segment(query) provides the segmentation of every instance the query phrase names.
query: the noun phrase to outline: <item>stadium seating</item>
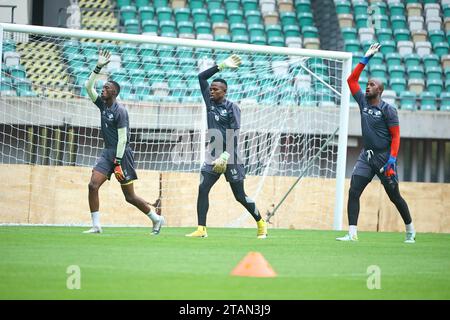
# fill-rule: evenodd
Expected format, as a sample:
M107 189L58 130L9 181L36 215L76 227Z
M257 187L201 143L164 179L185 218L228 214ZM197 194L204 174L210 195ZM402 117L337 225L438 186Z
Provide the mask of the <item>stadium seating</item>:
M417 98L421 110L448 110L448 105L444 108L441 93L449 90L450 82L448 78L450 68L449 39L450 4L446 2L431 1L351 0L333 0L343 40L341 50L354 53L353 66L374 41L379 41L384 45L361 75L361 86L372 76L384 80L390 99L395 92L398 106L403 109L414 109L409 101ZM97 9L83 17L83 28L88 29L125 32L131 34L145 34L277 46L287 46L320 49L321 41L310 0L277 1L273 0L210 0L173 1L161 0L118 0L114 1L100 0L92 7ZM213 51L207 52L185 49L177 51L170 47L159 46L158 57L153 57L155 45L115 45L90 41L67 40L61 49L52 48L48 51L51 57L61 55L61 60L73 75L75 86L81 86L86 78L86 72L94 67L99 48L110 50L113 55L108 71L115 77L131 82L124 89L122 97L142 99L155 91L143 90L148 78L143 76L151 72L156 72L154 79L161 75L161 83L169 81L171 68L176 67L187 72L194 67L199 57L212 56ZM3 72L11 81L2 83L2 93L16 87L14 79L21 79L25 81L17 81L16 95L23 96L39 83L52 83L56 85L69 75L64 71L49 80L49 76L33 63L33 55L22 55L24 47L17 47L14 41L3 41ZM158 90L169 95L176 94L179 85L173 80L166 91L161 85ZM249 59L244 61L254 67L260 64ZM372 16L368 15L368 8L375 8ZM321 67L315 67L317 71L327 73ZM434 97L436 102L432 105L429 101ZM99 14L109 10L111 14ZM320 94L321 99L328 95Z

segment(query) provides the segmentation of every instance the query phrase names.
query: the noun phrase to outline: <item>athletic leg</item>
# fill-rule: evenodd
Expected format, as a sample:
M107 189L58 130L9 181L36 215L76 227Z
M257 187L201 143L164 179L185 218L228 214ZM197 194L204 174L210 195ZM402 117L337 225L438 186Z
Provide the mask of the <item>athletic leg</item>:
M391 201L396 207L400 214L405 224L406 225L411 223L412 221L407 203L401 195L399 190L399 186L398 182L383 175L380 175L380 179L388 196Z
M343 241L354 241L358 239L357 234L357 224L360 208L360 197L366 186L370 183L371 179L363 176L357 175L352 175L349 192L347 209L349 228L348 234L343 237L336 238L336 240Z
M403 220L405 224L406 232L406 241L404 242L411 243L415 243L415 231L409 209L407 203L401 195L399 189L399 185L397 179L391 178L392 177L387 177L383 174L379 174L379 177L390 200L395 205Z
M197 209L198 225L197 230L193 232L185 235L188 237L205 238L207 237L206 224L206 220L207 212L209 208L209 193L212 187L217 181L219 179L220 175L207 172L201 170L200 179L200 183L198 191L197 205Z
M133 205L149 217L153 224L152 234L156 235L159 234L161 228L164 223L164 218L158 215L151 210L149 203L140 197L135 194L133 181L122 185L121 184L122 191L124 195L127 202Z
M98 212L99 210L99 198L98 193L99 189L104 182L108 179L105 175L97 171L93 170L92 173L90 181L88 185L89 193L89 197L88 195L90 209L91 213L94 212Z
M252 216L257 223L257 238L263 239L267 237L267 225L265 221L261 216L259 212L253 199L249 198L245 193L244 188L244 180L230 182L230 185L236 200L243 205Z
M230 182L230 185L233 193L236 200L243 205L252 216L255 220L257 222L261 220L261 216L258 210L254 201L245 194L243 180L235 182Z
M88 199L93 227L89 230L85 231L85 233L101 233L101 227L99 213L99 197L98 193L99 189L108 178L107 176L100 172L92 169L92 173L90 181L88 185L88 189L89 191L88 195Z
M206 220L207 214L209 207L209 193L212 187L218 180L220 176L218 175L214 175L210 173L201 171L199 190L198 188L197 208L198 224L200 226L206 226Z
M349 225L356 226L357 224L360 208L360 197L365 188L371 181L369 178L357 175L353 175L351 179L348 200L348 219Z

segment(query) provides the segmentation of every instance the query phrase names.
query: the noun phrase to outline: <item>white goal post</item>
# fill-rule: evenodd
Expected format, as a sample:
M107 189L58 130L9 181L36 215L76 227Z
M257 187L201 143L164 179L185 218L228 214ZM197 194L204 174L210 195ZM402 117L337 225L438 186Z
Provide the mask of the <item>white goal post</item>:
M0 57L4 48L19 53L21 66L28 68L38 56L37 47L47 60L48 82L26 71L27 78L19 80L20 68L6 62L4 51L0 75L2 90L0 96L0 164L27 164L47 166L69 166L92 167L103 146L99 129L100 118L83 88L87 70L91 73L96 53L100 47L116 48L114 59L96 88L108 78L116 77L123 90L118 100L128 108L138 169L159 172L184 173L198 173L204 152L206 127L205 112L196 74L233 52L243 56L243 62L238 71L228 71L216 75L229 81L228 98L238 104L242 111L240 142L248 177L256 177L245 185L247 193L254 198L261 212L270 211L259 196L269 177L287 177L294 178L303 177L335 179L334 199L322 199L317 195L316 203L333 201L332 225L335 230L342 230L350 91L346 83L352 67L352 53L331 51L176 38L0 23ZM182 188L184 176L174 174L174 181L160 182L159 194L175 194L166 190L176 186ZM250 218L243 207L240 214L230 219L228 226L245 226L244 220ZM188 197L177 201L171 198L173 206L178 202L191 202L191 214L195 216L195 199ZM283 197L277 194L277 200L269 201L273 208ZM284 186L283 196L290 186ZM299 207L303 199L297 199Z

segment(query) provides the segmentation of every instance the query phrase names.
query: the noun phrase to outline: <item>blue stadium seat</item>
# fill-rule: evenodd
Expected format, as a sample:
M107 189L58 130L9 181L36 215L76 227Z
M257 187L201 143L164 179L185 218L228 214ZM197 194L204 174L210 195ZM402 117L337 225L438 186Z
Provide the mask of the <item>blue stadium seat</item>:
M245 12L258 10L258 0L241 0L242 5L243 9Z
M438 96L435 94L437 93L424 91L420 95L420 100L421 98L420 105L420 109L422 110L431 111L435 111L437 110L436 97Z
M440 105L440 110L443 111L450 111L450 92L442 92L440 95L441 102Z
M139 58L135 55L124 55L122 59L122 63L125 69L130 70L128 71L135 69L140 69L141 67L141 63Z
M139 22L137 19L129 19L124 22L125 29L125 33L132 34L141 34Z
M158 22L154 20L145 20L143 21L142 22L142 32L145 33L150 33L157 34L159 29Z
M157 17L159 22L163 21L167 21L171 20L172 14L172 8L168 7L160 7L155 5Z
M397 95L401 97L402 91L403 93L406 89L407 84L405 78L390 78L389 82L389 86L392 90L396 92Z
M177 23L182 22L190 21L190 14L191 12L189 8L175 8L174 11L175 20Z
M131 69L133 70L129 70L129 72L130 80L133 85L134 86L141 83L145 81L146 77L146 73L145 70L141 69Z
M255 10L251 10L249 11L245 11L245 16L247 24L247 25L256 24L260 24L262 23L262 19L260 11Z
M266 36L251 36L250 38L250 42L251 44L260 45L265 45L267 44L267 40Z
M407 91L402 91L400 94L400 105L402 110L416 110L417 108L416 101L416 97L417 97L415 92Z
M225 2L224 0L225 8L227 11L236 10L240 10L240 0L226 0Z
M214 10L210 10L209 14L211 19L211 23L220 23L225 22L226 18L226 11L223 9L212 9Z
M242 10L232 10L227 12L227 16L228 18L229 24L237 23L241 23L245 22L243 20L244 15Z
M120 8L120 15L122 23L124 23L129 20L136 19L137 17L137 10L135 6L130 5L128 6L124 6Z
M428 78L426 82L426 90L435 94L438 95L443 91L444 84L442 80L440 79L430 79Z
M143 7L139 7L138 11L139 13L141 22L147 20L153 20L155 16L155 10L153 7L147 6L141 6Z
M402 58L399 53L395 52L391 53L389 53L385 55L385 58L387 65L392 66L396 65L397 66L403 65L402 64ZM378 53L377 54L378 56Z
M188 1L189 3L189 8L192 10L196 9L203 8L203 0L192 0Z
M410 80L411 79L423 79L424 77L424 69L422 65L417 65L419 66L407 66L407 72Z
M405 76L406 71L404 66L402 65L388 65L388 69L390 77L393 78L404 78Z
M411 37L409 29L394 29L394 38L396 42L403 41L410 41L411 39Z

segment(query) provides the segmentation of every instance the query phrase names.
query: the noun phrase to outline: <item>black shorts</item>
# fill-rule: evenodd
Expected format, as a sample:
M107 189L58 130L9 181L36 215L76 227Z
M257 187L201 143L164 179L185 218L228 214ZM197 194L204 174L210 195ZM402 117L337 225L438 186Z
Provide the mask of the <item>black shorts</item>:
M369 150L363 149L360 154L356 163L353 169L352 175L357 175L365 177L371 181L376 174L380 179L384 179L384 174L380 173L380 169L385 165L389 158L390 152L389 150L380 152Z
M231 165L227 165L227 168L225 174L226 181L231 183L241 181L245 179L245 169L243 164L229 164ZM216 176L220 176L221 175L213 171L213 165L211 165L204 163L201 169L202 172L206 172L212 174Z
M114 161L116 154L116 149L104 149L100 157L98 158L94 167L94 170L99 172L107 176L109 181L111 176L114 172ZM131 148L127 147L122 158L121 165L125 178L125 180L119 183L126 184L137 179L137 175L134 166L134 157Z

